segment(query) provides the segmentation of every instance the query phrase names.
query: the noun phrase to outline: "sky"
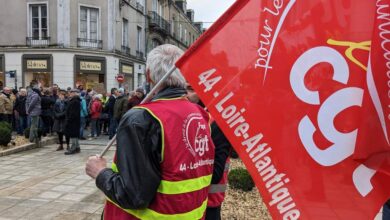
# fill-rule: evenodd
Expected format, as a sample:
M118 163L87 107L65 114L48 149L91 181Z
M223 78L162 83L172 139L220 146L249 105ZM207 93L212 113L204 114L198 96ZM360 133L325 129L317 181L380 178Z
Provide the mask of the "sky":
M195 21L208 22L214 22L235 2L235 0L187 0L187 9L194 9L195 13ZM204 23L203 28L207 28L213 24L211 23Z

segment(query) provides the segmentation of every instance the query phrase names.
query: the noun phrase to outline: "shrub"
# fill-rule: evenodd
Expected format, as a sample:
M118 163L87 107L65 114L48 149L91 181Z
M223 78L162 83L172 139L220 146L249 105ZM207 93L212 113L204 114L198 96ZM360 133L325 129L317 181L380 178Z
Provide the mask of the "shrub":
M237 168L232 170L231 170L228 175L228 181L230 186L235 189L240 189L244 191L251 191L255 185L249 173L246 169L242 168Z
M0 122L0 127L4 127L3 126L11 130L12 132L12 125L10 123L3 121Z
M9 142L10 143L12 135L12 129L9 123L3 122L1 122L0 125L0 145L5 146L7 146Z

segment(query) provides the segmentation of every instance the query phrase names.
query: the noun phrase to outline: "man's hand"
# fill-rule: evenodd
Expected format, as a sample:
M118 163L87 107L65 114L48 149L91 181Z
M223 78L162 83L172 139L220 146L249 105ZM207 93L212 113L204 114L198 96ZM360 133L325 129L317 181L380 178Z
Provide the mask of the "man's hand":
M86 174L93 178L93 179L97 179L96 178L101 171L106 168L106 166L107 162L105 158L101 158L98 156L92 156L88 158L86 165Z

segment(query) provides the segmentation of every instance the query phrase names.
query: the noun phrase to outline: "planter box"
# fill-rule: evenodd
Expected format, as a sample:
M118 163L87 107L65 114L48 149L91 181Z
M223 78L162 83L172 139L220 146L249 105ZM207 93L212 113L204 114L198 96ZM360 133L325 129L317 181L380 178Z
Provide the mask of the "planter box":
M25 151L37 148L43 146L54 144L57 139L57 137L45 137L41 139L40 143L36 144L37 143L28 143L23 145L0 151L0 157L10 155L16 153Z

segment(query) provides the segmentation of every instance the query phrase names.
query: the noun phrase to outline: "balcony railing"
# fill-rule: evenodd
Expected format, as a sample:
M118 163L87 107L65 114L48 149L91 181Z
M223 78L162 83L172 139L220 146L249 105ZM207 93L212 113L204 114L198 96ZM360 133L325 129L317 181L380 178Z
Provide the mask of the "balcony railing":
M91 48L102 49L102 40L89 39L81 38L77 38L77 45L78 47L87 48Z
M144 13L144 6L138 2L136 4L136 9L142 13Z
M159 15L155 12L153 11L149 11L149 25L153 27L155 27L159 29L165 33L165 34L169 34L170 30L170 23L164 19Z
M121 51L122 53L128 55L130 55L131 49L127 46L123 46L122 44Z
M140 51L136 51L136 57L139 59L144 59L144 53Z
M32 37L26 37L26 45L30 47L45 47L49 46L50 42L50 37L44 37L40 38Z

